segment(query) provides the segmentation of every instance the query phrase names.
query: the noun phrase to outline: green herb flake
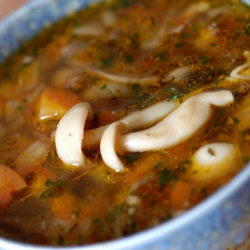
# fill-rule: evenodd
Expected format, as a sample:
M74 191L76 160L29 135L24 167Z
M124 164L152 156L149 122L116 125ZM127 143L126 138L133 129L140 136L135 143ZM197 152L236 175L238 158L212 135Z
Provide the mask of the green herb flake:
M176 48L180 48L182 45L182 43L178 42L176 42L174 46Z
M60 180L54 181L54 182L48 179L47 179L45 183L45 186L48 186L46 187L51 186L63 186L64 185L66 181L64 180Z
M243 156L243 161L246 163L250 162L250 156L246 155Z
M123 213L125 205L126 204L121 204L119 205L115 205L109 213L108 212L107 218L110 220L115 220L113 219L118 218L122 211Z
M73 215L77 218L79 218L81 215L81 211L77 208L75 207L73 210Z
M185 38L189 37L189 33L187 32L181 32L180 36L181 38Z
M166 100L168 101L179 100L180 97L185 96L179 92L179 91L174 88L170 88L169 90L170 94L170 97Z
M165 168L161 171L159 178L159 186L161 190L166 184L171 182L174 181L178 180L178 178L177 174L173 171L169 169Z
M22 111L23 110L23 106L19 105L15 108L19 111Z
M60 245L64 245L64 239L60 234L58 237L57 243Z
M100 219L95 217L95 218L92 219L92 223L96 226L100 224L101 223Z
M100 87L100 90L103 90L107 88L107 86L108 85L104 84Z
M132 166L137 162L139 157L138 158L138 154L134 154L122 155L117 152L118 157L124 161L126 165Z
M53 189L49 188L47 189L40 195L40 199L44 199L51 198L54 194Z
M118 0L118 4L123 7L128 7L133 4L135 0Z
M206 188L204 186L202 189L201 187L200 193L205 197L207 197L208 193Z
M207 57L203 57L205 58L201 58L199 59L200 63L204 65L207 64L208 60L209 62L209 58Z
M167 59L167 55L166 50L161 50L163 51L156 52L154 55L154 59L159 59L161 61L166 61Z
M201 24L197 22L193 23L192 26L193 30L197 32L198 31L201 29Z
M29 65L30 67L30 63L24 63L20 65L17 71L19 72L24 69L28 67Z
M129 53L125 53L123 56L123 59L125 63L132 63L133 62L133 58L132 57Z
M114 56L112 55L109 56L109 57L103 60L102 61L102 68L107 68L111 66L114 60Z
M140 90L141 86L140 84L135 83L134 85L133 83L131 87L133 92L138 92Z
M210 46L212 47L216 47L218 45L215 43L211 43Z
M48 179L45 181L45 186L48 187L40 196L40 199L45 199L53 197L56 193L57 192L56 190L57 188L55 187L61 187L67 182L63 180L53 181L52 181Z
M235 117L232 118L234 125L235 125L239 124L239 120Z

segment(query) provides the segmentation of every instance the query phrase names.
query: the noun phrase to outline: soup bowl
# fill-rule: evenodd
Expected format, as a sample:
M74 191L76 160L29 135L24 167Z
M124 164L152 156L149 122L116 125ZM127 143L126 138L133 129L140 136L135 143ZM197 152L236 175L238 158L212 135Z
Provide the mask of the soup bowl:
M196 249L201 250L218 250L233 249L237 246L241 246L241 249L248 249L250 245L247 240L250 232L250 164L247 164L234 178L202 202L183 214L175 218L160 225L136 234L119 239L105 242L88 245L69 247L64 247L61 249L90 250L104 249L113 250L129 250L133 249L140 250L192 250ZM32 38L42 30L63 18L79 10L83 9L90 3L95 1L87 0L34 0L29 2L3 20L0 24L0 62L2 62L22 45L26 41ZM0 250L12 250L30 249L45 250L60 249L60 247L41 246L16 242L6 238L0 237Z

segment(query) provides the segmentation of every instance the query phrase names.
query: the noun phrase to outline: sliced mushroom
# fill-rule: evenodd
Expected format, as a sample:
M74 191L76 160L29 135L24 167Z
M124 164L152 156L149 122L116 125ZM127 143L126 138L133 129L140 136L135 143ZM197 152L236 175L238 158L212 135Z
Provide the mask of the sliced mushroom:
M170 147L175 145L189 138L205 124L209 119L212 115L213 111L213 106L224 106L229 104L233 102L234 98L231 92L227 90L221 90L221 91L201 93L201 94L194 96L190 98L179 106L178 108L171 113L164 119L160 122L154 126L148 129L133 133L124 135L119 139L122 141L123 149L128 152L134 152L155 150Z
M116 144L118 143L117 138L117 134L122 132L123 131L127 128L125 124L121 122L115 122L110 125L104 133L100 144L100 149L102 157L103 160L106 165L111 167L111 168L117 172L120 172L125 170L125 169L122 163L117 155L117 148L120 147Z
M147 127L157 122L165 117L173 110L177 107L178 103L176 102L169 102L165 100L164 100L142 110L138 111L132 113L120 120L120 122L122 122L132 129L139 129ZM102 136L105 131L110 125L106 125L95 129L90 130L86 130L84 134L84 147L89 147L97 145L100 141Z
M56 130L55 136L55 140L56 150L59 158L66 164L76 166L83 166L85 162L84 156L82 152L82 141L84 137L84 129L85 123L88 113L91 113L91 109L89 104L81 102L72 107L62 118L59 123Z
M187 176L194 181L202 182L202 183L206 182L210 182L220 178L235 171L235 167L234 163L239 151L238 147L231 143L227 143L217 142L215 143L211 143L204 146L197 150L195 154L191 157L192 164L191 168L187 172Z
M115 164L120 159L112 160L113 166L109 160L109 155L107 147L113 147L111 159L115 157L115 152L137 152L155 150L171 147L182 142L190 137L202 127L209 119L212 115L213 111L213 105L218 106L224 106L232 103L234 99L232 93L226 90L219 91L202 93L192 97L187 100L160 122L148 129L124 135L117 136L116 132L120 125L117 123L106 129L101 140L101 154L106 164L116 171L120 171L122 169L120 164ZM152 115L149 111L148 116ZM115 147L119 144L119 148Z
M117 75L106 72L103 71L98 69L92 68L86 68L85 71L87 74L94 75L103 79L111 81L122 84L134 84L132 83L147 84L155 85L159 86L159 78L157 77L146 77L142 78L138 77L130 77Z

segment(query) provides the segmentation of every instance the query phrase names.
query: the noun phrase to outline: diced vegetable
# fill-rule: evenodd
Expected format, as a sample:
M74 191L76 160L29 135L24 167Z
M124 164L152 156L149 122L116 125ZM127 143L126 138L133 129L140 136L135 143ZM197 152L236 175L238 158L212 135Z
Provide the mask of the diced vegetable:
M16 191L18 191L26 187L27 186L25 182L19 174L10 168L3 165L0 165L0 198L1 196L0 203L0 213L4 211L12 200L12 193Z
M33 163L39 163L44 160L45 160L46 156L47 156L47 152L48 148L46 144L42 142L37 140L30 146L18 157L18 161L25 163L25 162L28 163L28 162Z
M80 102L80 99L74 94L65 90L52 88L46 88L42 93L39 101L38 104L37 111L38 109L38 120L42 121L43 120L60 120L61 117L72 107L79 102Z

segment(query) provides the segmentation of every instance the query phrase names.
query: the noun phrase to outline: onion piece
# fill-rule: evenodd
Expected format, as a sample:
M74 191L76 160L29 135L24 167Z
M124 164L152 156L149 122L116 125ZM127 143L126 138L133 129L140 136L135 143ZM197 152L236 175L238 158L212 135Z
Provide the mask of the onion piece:
M48 146L47 144L38 140L36 140L33 144L28 147L23 153L19 155L18 160L19 162L26 163L30 162L35 163L33 162L39 163L45 160L47 156Z

